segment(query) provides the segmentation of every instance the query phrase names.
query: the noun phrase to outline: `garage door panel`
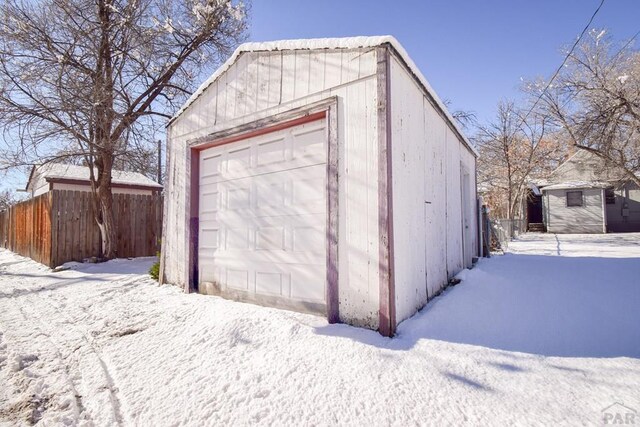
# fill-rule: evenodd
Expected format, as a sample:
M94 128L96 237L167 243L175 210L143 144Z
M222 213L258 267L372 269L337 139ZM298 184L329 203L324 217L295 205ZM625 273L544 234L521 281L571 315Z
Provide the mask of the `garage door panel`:
M251 188L247 186L246 187L240 186L233 186L236 188L230 188L225 191L223 190L227 197L226 209L230 211L242 209L250 209L251 205Z
M325 129L316 129L314 130L294 133L293 136L295 143L293 147L293 157L296 159L309 159L307 160L315 159L322 162L326 157L326 139L324 136Z
M286 296L286 291L284 287L285 275L281 272L276 272L256 271L256 285L255 292L259 294L279 296Z
M199 267L200 281L205 282L213 283L217 285L221 284L223 282L220 268L213 262L213 257L204 258L208 261L202 263ZM200 260L203 261L203 258Z
M200 248L203 249L213 250L218 249L220 245L219 234L219 228L205 228L207 225L203 225L200 236L200 242L201 240Z
M249 288L249 281L248 283L249 275L249 271L246 269L235 269L227 268L226 273L226 286L233 289L238 290L247 291Z
M315 303L325 303L326 273L326 140L324 122L306 125L206 150L201 153L199 261L201 281L214 282L223 291L228 290Z
M285 170L293 170L322 165L326 165L326 163L317 159L304 158L302 159L294 159L283 162L276 162L262 165L258 165L247 169L239 169L229 172L212 173L206 176L201 175L201 184L213 184L220 182L230 181L270 174L279 173Z
M218 211L220 203L219 202L219 192L214 188L208 188L207 191L202 193L200 207L200 215L210 213L214 213Z
M249 240L249 229L245 227L241 227L239 228L226 228L226 235L225 248L228 250L245 250L249 249L250 245Z
M315 226L297 226L292 229L293 241L292 250L298 253L302 253L306 252L322 254L324 257L325 249L325 243L326 237L324 232L324 228Z
M310 268L307 266L296 265L291 267L291 286L290 297L295 300L311 302L324 302L325 298L325 279L321 276L324 271L323 266L315 266L315 268Z
M257 144L257 159L256 166L259 168L274 164L282 164L286 159L286 147L285 138L283 137L277 139L264 142Z
M247 146L245 147L229 150L226 159L226 167L225 171L228 179L234 176L245 176L250 174L251 162L251 147Z
M222 170L221 168L222 164L222 154L203 156L201 160L200 165L201 183L205 180L210 179L213 181L217 180L215 178L221 174Z
M264 226L262 227L258 227L256 231L256 251L273 250L285 250L285 226Z
M316 266L324 268L325 264L324 259L318 257L316 254L308 252L299 252L294 255L289 251L272 251L264 252L241 250L229 250L229 251L217 249L209 259L214 261L217 266L225 267L234 266L234 268L239 268L239 266L245 266L255 271L258 265L274 265L275 270L286 272L291 266L302 265Z
M268 134L248 140L240 141L203 151L201 155L201 182L212 183L277 172L288 169L293 169L326 163L326 139L324 123L310 123L299 127L295 132L287 131L276 135Z
M273 182L265 181L267 182L261 182L256 185L256 209L259 211L263 211L266 209L273 209L279 212L285 204L287 191L287 181Z

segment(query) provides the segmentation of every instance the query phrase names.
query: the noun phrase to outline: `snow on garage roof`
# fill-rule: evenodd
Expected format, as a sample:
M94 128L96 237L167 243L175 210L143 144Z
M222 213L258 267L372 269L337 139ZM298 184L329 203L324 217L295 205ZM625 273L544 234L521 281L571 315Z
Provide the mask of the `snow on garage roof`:
M391 45L406 64L445 115L450 123L463 139L466 144L477 156L478 152L466 137L446 107L406 51L395 37L388 35L383 36L364 36L340 38L299 39L264 42L250 42L242 44L237 48L229 59L221 66L204 82L200 86L169 121L167 127L175 120L221 75L235 62L242 53L249 52L295 50L342 49L373 48L385 44Z
M36 172L45 179L68 179L89 181L89 167L75 165L56 163L48 163L40 166L34 167L34 172ZM142 186L161 189L162 185L154 181L140 173L117 170L112 170L112 183L117 184ZM33 171L29 181L34 176Z

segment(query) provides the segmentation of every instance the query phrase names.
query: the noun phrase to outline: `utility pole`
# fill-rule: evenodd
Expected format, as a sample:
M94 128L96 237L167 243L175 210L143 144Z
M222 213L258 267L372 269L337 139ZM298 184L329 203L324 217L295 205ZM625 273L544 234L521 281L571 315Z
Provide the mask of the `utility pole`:
M160 138L157 142L158 159L157 160L157 182L162 185L162 144Z

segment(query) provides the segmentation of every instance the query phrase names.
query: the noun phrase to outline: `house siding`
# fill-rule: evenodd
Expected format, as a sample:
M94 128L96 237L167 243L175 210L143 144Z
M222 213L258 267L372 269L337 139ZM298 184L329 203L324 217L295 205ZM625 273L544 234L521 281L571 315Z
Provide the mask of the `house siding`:
M546 205L545 213L547 230L553 233L603 233L605 220L603 216L603 204L602 196L603 192L601 188L583 189L577 188L575 189L564 189L544 190ZM583 191L583 206L577 207L568 207L566 203L566 195L567 191Z
M640 231L640 189L635 183L629 182L615 190L615 204L606 205L607 219L607 230L611 232L621 232Z

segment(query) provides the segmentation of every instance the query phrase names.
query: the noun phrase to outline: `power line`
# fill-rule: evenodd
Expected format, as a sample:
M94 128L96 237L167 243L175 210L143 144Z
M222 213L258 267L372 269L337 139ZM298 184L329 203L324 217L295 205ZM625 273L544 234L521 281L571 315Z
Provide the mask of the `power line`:
M590 19L571 48L563 60L561 64L557 69L547 84L534 103L528 111L522 118L522 123L524 123L528 116L534 109L550 87L553 82L560 72L565 65L571 55L591 25L594 19L604 4L605 0L601 0L599 5L592 15Z
M617 53L613 58L615 59L635 40L633 39L637 38L639 34L640 36L640 30L634 34L620 49Z

